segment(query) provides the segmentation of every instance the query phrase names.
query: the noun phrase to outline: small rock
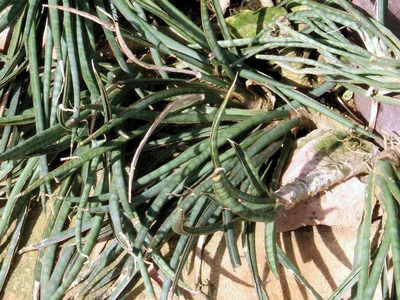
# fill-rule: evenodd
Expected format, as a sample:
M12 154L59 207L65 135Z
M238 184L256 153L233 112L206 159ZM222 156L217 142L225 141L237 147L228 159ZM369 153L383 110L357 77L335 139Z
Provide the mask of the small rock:
M373 144L354 137L342 130L336 130L318 129L313 131L305 137L297 141L297 148L294 152L282 178L282 185L294 182L298 178L303 178L310 173L325 167L330 164L345 162L351 167L355 175L366 171L364 161L372 161L377 148ZM355 177L351 177L311 197L306 198L296 205L285 212L285 216L277 221L277 230L281 232L293 230L303 226L312 225L320 225L337 226L357 228L361 220L363 211L365 184Z

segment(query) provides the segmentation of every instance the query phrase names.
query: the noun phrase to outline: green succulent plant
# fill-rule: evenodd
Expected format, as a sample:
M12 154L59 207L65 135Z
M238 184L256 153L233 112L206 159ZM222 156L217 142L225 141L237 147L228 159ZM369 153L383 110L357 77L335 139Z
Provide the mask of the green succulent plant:
M4 288L11 264L17 252L37 251L33 294L39 299L61 299L68 293L89 298L97 291L103 289L103 298L119 299L143 281L147 297L156 297L147 262L151 262L164 283L159 299L166 299L174 294L181 295L181 289L194 290L181 280L181 271L199 235L207 235L220 230L224 232L232 265L240 265L233 223L242 223L243 243L247 246L246 260L251 270L258 297L267 300L267 295L258 273L254 252L254 222L266 223L266 254L271 271L277 276L279 265L289 268L296 277L317 299L322 299L276 243L275 222L287 208L275 198L279 180L294 139L292 132L309 126L306 109L318 111L377 143L382 139L317 101L319 97L336 86L341 86L355 93L369 93L378 102L398 104L398 100L386 92L399 92L400 41L380 23L363 15L344 0L333 4L302 0L282 1L276 9L280 17L263 22L261 28L245 36L231 35L232 17L241 22L239 14L226 19L217 0L211 2L216 17L211 20L206 1L202 0L195 9L199 20L191 20L179 7L180 2L163 0L63 1L16 0L0 2L0 32L5 34L9 26L14 27L6 52L1 55L0 86L0 197L5 200L1 209L0 230L3 254L0 271L0 288ZM354 268L347 279L331 297L336 299L356 284L355 294L363 300L371 297L380 277L390 247L393 257L395 286L400 287L398 223L398 153L390 158L382 156L377 160L369 178L364 219L361 225ZM36 200L47 219L42 241L19 250L18 244L30 211ZM375 252L370 251L369 236L374 194L385 207L386 229ZM308 76L317 76L321 82L312 89L301 90L295 85L281 82L282 69ZM349 41L343 31L344 26L358 32L369 45L362 47ZM309 52L310 56L279 55L289 48ZM260 99L268 103L272 110L248 108ZM161 248L175 238L176 248L165 254ZM106 59L96 50L108 48L113 57ZM134 54L130 42L140 46ZM101 243L105 245L99 253L94 253ZM281 34L269 34L278 29Z

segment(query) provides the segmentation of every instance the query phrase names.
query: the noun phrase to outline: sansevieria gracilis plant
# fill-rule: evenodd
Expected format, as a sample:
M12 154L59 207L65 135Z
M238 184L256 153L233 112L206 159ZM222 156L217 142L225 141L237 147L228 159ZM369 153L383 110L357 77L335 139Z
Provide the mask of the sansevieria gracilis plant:
M0 0L0 32L10 37L1 56L0 83L0 196L2 200L0 226L1 250L0 288L4 288L13 258L28 251L37 251L32 293L35 299L92 298L101 290L101 298L120 299L139 284L144 284L146 297L164 299L196 290L180 279L182 270L199 237L223 231L233 267L240 265L234 225L240 223L243 243L247 249L246 258L259 299L268 299L265 287L258 274L254 247L256 238L265 238L266 255L271 272L277 276L280 264L290 269L315 298L322 299L276 243L275 223L288 207L279 195L279 181L297 132L312 129L309 111L316 111L339 122L364 138L378 144L382 139L318 100L320 96L343 89L372 97L377 102L399 104L393 95L399 92L400 40L379 22L363 15L347 1L277 1L275 7L263 8L263 26L251 33L241 32L241 25L240 8L223 13L218 1L183 1L151 0L76 1ZM394 278L390 295L399 295L400 275L398 221L399 194L398 151L395 147L385 150L370 169L363 222L360 227L353 270L331 298L338 299L353 286L353 296L362 299L372 298L379 280L386 280L385 264L389 253L393 260ZM18 245L32 210L39 210L48 218L41 241L20 249ZM376 248L370 245L371 212L377 200L384 207L385 229ZM255 237L255 222L266 223L265 237ZM355 32L362 38L363 44L357 44L347 38L347 29ZM155 276L162 278L160 294L154 291ZM175 248L166 253L164 246L173 241Z

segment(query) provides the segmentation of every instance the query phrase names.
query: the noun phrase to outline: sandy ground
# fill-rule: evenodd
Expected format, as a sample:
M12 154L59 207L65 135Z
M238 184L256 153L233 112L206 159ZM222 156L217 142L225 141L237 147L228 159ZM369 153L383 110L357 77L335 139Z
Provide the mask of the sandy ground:
M278 234L278 243L300 270L304 276L325 300L350 272L351 268L357 232L357 228L318 226L306 226L293 231ZM203 285L203 291L212 297L210 299L256 299L256 294L245 258L240 238L238 243L243 265L233 270L226 251L225 241L222 233L216 233L207 243L202 255L201 276L200 280ZM265 284L270 299L313 299L309 292L295 280L292 274L280 266L280 278L276 279L269 270L265 257L264 242L264 224L257 224L257 239L256 246L258 266L261 278ZM37 252L29 252L17 257L6 286L5 292L0 296L4 299L22 300L31 298L32 294L34 263ZM22 239L21 246L40 240L40 234L35 234L43 231L44 219L42 215L37 222L28 223L35 218L28 218L27 229L31 228L32 232L24 232L30 236L29 240ZM187 267L184 271L184 276L191 287L195 287L195 270L192 257ZM139 286L127 299L144 299L138 295L141 290ZM204 296L196 295L192 299L204 299ZM192 298L189 294L185 297Z
M293 231L278 234L278 243L291 260L300 270L306 279L324 299L328 299L332 293L348 275L351 271L357 232L357 228L318 226L307 226ZM257 299L257 295L248 269L240 239L238 243L242 264L239 268L233 269L229 259L224 238L222 233L217 233L211 238L203 252L200 279L202 286L202 291L209 296L185 294L185 299ZM257 237L256 246L259 274L265 286L270 299L281 300L314 299L310 292L296 280L291 272L280 266L278 280L269 270L265 256L263 233L265 225L261 224L257 227ZM195 281L196 273L194 265L194 258L192 257L183 273L185 280L191 287L195 287ZM143 295L139 295L142 289L137 288L126 299L146 299ZM378 223L373 226L376 231ZM374 299L380 299L378 294ZM350 294L344 298L349 299Z

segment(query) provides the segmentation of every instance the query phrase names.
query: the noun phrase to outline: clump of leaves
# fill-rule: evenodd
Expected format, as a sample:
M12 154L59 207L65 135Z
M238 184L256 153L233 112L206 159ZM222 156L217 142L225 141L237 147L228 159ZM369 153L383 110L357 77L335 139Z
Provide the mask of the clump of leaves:
M291 145L293 129L308 126L307 116L298 109L300 105L321 112L369 138L379 138L313 99L339 84L356 93L366 93L365 86L375 87L368 92L378 101L393 103L398 101L380 92L398 92L399 40L379 23L362 15L345 1L339 1L336 8L311 1L284 1L276 10L283 15L266 22L248 38L233 39L217 1L212 1L221 36L215 34L206 1L201 0L198 9L202 24L196 24L168 0L106 1L1 1L0 33L12 24L13 31L0 74L1 180L0 197L7 199L1 211L0 235L5 255L0 268L0 282L3 287L32 203L39 200L48 222L41 241L18 252L37 250L34 280L34 296L43 299L60 299L73 287L72 294L86 296L107 287L101 297L115 299L123 296L140 282L144 282L146 295L155 297L152 277L156 274L162 278L162 299L185 290L194 291L179 279L182 268L199 235L224 230L233 266L239 264L232 222L243 222L243 242L250 251L246 259L251 269L259 298L268 297L255 268L254 245L254 222L267 222L266 251L271 269L276 275L279 263L292 270L298 279L319 299L317 293L276 245L274 221L283 213L284 206L276 202L274 193ZM280 82L277 72L266 69L263 60L294 73L320 76L322 84L303 93L290 84ZM341 31L347 26L364 36L365 47L352 44ZM271 95L278 100L271 111L245 108L255 101L272 101L264 95ZM99 39L106 42L114 57L104 62L96 51ZM173 236L178 239L175 249L167 256L161 249ZM365 287L368 259L364 259L359 277L361 290ZM361 265L356 262L354 271L342 290L354 283ZM279 56L288 47L299 50L300 56ZM141 52L132 53L129 41L141 46ZM391 243L397 245L393 233ZM308 57L300 55L307 50Z

